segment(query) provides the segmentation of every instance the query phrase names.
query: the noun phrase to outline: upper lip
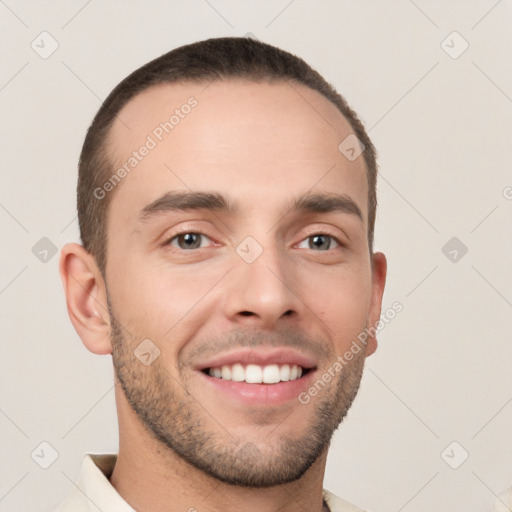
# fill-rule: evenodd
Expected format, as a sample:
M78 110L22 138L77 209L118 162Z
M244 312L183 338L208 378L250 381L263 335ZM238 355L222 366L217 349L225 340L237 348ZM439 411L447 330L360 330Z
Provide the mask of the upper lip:
M217 355L211 358L201 362L196 365L196 370L202 370L240 363L244 365L253 364L264 366L273 364L284 365L284 364L295 365L308 369L316 367L316 362L313 357L305 354L293 349L283 348L262 349L248 348L239 349L226 353Z

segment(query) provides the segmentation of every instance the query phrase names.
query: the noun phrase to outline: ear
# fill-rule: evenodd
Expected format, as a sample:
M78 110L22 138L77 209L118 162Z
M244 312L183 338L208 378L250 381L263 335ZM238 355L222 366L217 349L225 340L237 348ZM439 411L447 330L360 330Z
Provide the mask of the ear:
M386 279L387 269L387 263L385 255L380 252L376 252L372 258L372 294L368 318L368 322L367 331L368 335L366 347L366 356L373 354L377 348L377 340L375 331L373 331L380 319L382 301Z
M110 318L107 305L106 285L93 256L85 250L83 246L75 243L71 243L64 246L61 253L59 269L65 292L68 313L74 327L87 349L93 353L101 355L112 353L110 338Z

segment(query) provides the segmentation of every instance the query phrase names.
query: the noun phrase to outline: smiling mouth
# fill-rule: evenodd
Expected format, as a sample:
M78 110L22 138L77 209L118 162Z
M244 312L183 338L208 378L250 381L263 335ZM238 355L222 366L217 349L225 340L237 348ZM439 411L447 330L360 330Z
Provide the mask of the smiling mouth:
M316 368L306 368L298 365L280 364L273 364L262 366L254 364L243 365L239 363L225 365L218 367L205 368L201 371L211 377L227 381L244 382L251 384L277 384L281 382L285 382L297 380L303 377Z

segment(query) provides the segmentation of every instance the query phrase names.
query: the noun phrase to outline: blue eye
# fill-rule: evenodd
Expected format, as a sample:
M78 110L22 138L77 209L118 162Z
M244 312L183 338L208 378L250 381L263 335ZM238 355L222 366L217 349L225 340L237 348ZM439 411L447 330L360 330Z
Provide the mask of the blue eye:
M304 240L299 245L300 248L307 248L315 250L325 251L340 246L339 242L333 237L329 235L323 234L316 234L311 236L310 236ZM307 241L308 243L308 247L303 247L302 244Z
M205 247L202 243L204 239L208 240L210 239L201 233L189 232L185 232L187 233L182 233L175 236L169 240L168 244L174 247L184 250L190 250Z

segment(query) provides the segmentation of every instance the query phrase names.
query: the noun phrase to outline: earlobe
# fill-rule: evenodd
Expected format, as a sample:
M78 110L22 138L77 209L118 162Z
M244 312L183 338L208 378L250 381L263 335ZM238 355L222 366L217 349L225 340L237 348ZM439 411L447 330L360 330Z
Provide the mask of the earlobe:
M367 328L370 332L370 333L367 339L366 356L372 355L377 350L377 340L375 330L380 319L382 302L386 279L387 271L387 263L385 255L380 252L378 252L373 255L372 264L372 295Z
M65 244L61 252L59 269L66 297L67 309L72 323L87 349L96 354L102 355L111 353L112 349L110 341L110 318L108 310L105 283L96 263L95 258L80 245L75 243Z

